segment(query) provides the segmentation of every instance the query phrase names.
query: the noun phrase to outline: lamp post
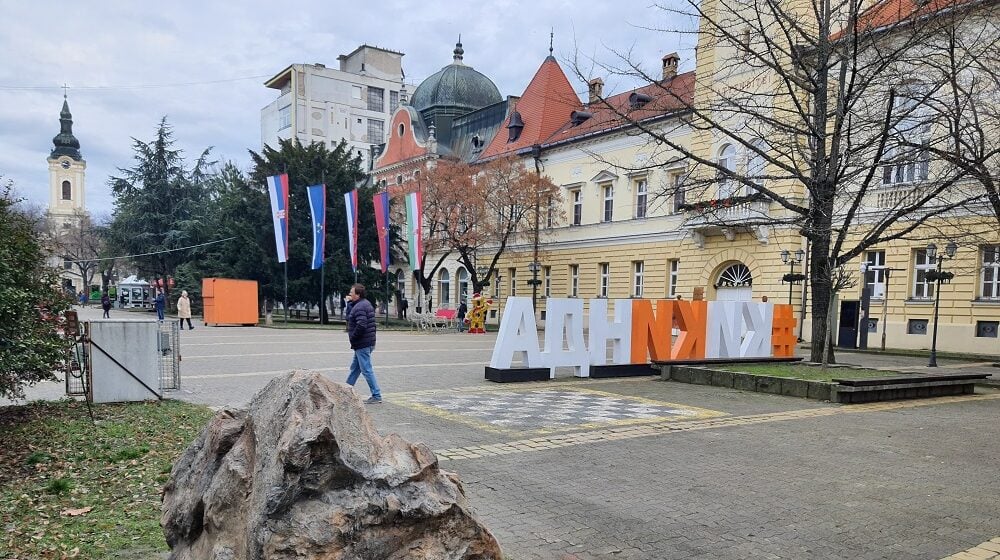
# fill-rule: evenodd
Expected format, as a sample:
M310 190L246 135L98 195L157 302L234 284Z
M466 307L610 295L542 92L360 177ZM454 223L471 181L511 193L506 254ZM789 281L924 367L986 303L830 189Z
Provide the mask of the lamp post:
M527 282L532 286L532 309L534 310L536 306L537 293L538 287L542 282L538 279L538 274L542 267L540 263L536 261L534 261L528 264L528 268L532 275L532 279Z
M801 249L796 250L793 255L788 249L781 251L781 258L783 263L790 265L790 272L786 274L782 277L782 283L787 282L789 285L788 304L792 305L793 289L793 285L805 278L804 274L796 274L794 270L796 265L804 260L805 251Z
M935 283L935 297L933 315L934 322L932 336L932 346L929 360L928 367L937 367L936 350L936 346L938 327L938 320L940 293L940 286L942 282L949 282L954 276L953 272L942 271L942 263L944 258L953 258L957 251L957 244L950 242L945 247L946 256L938 254L936 245L932 243L927 246L926 253L926 258L932 262L936 260L936 268L926 273L925 278L930 281Z

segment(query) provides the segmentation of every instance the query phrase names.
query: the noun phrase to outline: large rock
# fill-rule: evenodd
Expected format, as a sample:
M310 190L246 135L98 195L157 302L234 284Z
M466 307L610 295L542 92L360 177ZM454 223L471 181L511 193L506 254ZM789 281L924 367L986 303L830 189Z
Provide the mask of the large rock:
M350 388L310 372L292 372L269 383L252 401L247 411L220 411L176 463L164 491L161 522L173 560L348 559L501 559L500 547L491 533L470 514L461 484L455 474L440 470L435 456L424 444L411 444L396 435L379 436L359 399Z

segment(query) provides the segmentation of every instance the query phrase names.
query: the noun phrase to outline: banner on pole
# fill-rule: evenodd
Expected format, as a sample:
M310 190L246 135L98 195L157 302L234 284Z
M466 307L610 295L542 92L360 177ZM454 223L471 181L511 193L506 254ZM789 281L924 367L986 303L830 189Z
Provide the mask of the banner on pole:
M313 243L312 270L322 268L325 255L325 237L326 229L325 218L326 188L325 184L321 184L307 187L313 226Z
M272 213L278 259L279 263L287 262L288 250L288 200L289 190L287 173L266 178Z
M357 273L358 255L358 191L355 189L344 194L346 210L347 227L348 233L349 249L353 271Z
M381 267L383 274L387 271L390 262L389 247L389 197L387 191L374 195L373 200L379 244Z
M420 269L423 256L422 223L422 201L420 192L407 193L406 200L407 230L409 245L409 258L411 271L415 271Z

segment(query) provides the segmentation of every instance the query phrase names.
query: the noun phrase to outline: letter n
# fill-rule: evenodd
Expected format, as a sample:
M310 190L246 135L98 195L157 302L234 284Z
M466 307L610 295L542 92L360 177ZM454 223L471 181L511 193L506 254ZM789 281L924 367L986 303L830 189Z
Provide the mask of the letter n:
M668 360L670 356L673 318L673 301L657 300L656 311L654 315L651 300L633 300L632 308L631 363L636 364L648 363L649 359L656 360Z

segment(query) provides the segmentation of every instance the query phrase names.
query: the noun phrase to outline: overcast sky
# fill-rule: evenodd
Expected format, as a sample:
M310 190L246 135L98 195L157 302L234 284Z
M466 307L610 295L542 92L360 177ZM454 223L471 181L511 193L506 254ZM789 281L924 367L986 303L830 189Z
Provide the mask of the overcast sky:
M554 53L581 94L587 88L573 79L568 62L576 53L611 63L616 59L609 49L632 52L632 57L657 73L662 55L677 50L682 56L682 70L693 69L692 37L647 30L643 27L690 28L690 22L675 21L645 0L570 2L566 0L429 2L384 1L344 2L197 2L182 0L153 4L140 2L35 2L0 0L0 14L5 23L0 32L0 176L13 180L19 193L38 205L48 204L47 158L58 129L64 82L68 86L75 133L87 164L87 209L97 214L111 213L112 199L106 178L132 163L131 137L149 141L160 118L166 116L189 162L210 145L216 160L232 160L247 168L247 149L260 150L260 110L278 95L261 83L291 63L321 63L337 68L337 57L365 43L404 52L403 64L408 82L417 83L450 62L456 38L461 33L466 63L492 78L503 95L520 95L548 52L550 28L555 32ZM605 94L637 85L605 76Z

